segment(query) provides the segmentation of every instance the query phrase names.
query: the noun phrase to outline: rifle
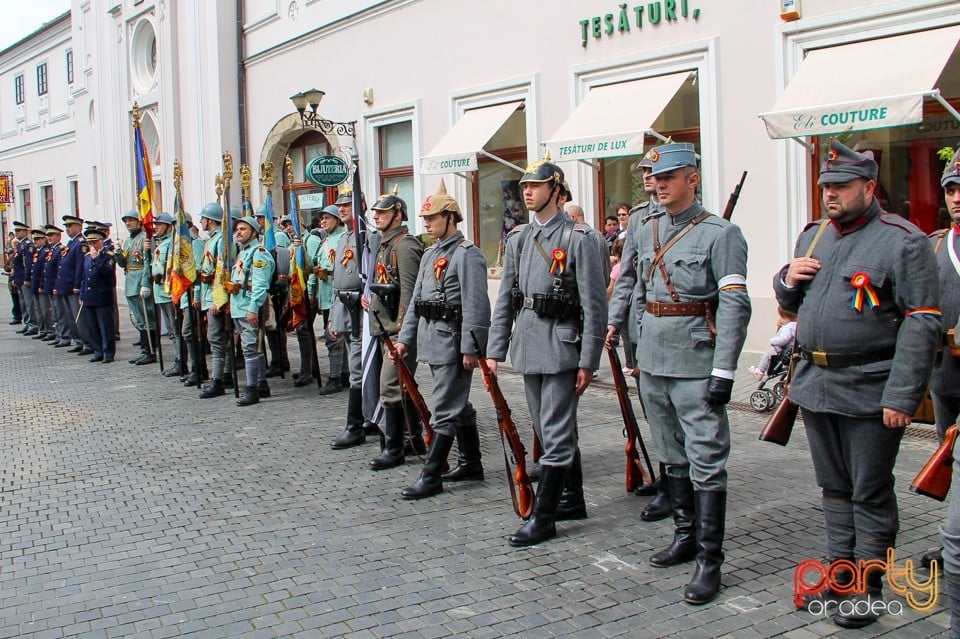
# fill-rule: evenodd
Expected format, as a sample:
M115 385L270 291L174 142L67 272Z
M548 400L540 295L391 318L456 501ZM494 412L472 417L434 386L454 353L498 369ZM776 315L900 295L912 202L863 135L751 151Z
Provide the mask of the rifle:
M917 475L910 486L910 491L936 499L940 501L944 501L951 485L953 458L953 450L958 434L958 428L956 424L948 427L943 441Z
M228 281L236 260L234 253L233 223L230 214L230 186L233 176L233 158L229 152L223 151L222 156L223 166L222 179L218 184L222 184L224 219L222 237L223 254L222 271ZM232 379L235 398L239 398L239 389L237 369L239 364L239 359L236 352L236 328L229 309L230 305L228 301L221 310L224 314L228 338L228 347L234 358L234 364L232 368Z
M416 380L405 362L398 352L379 316L378 310L372 312L381 332L378 337L382 340L396 366L401 384L406 392L413 402L424 427L424 442L429 448L433 438L433 430L430 424L431 414L426 402L419 390Z
M794 340L790 362L787 374L784 379L784 396L780 404L776 408L760 433L759 439L783 446L787 445L799 411L799 406L788 398L789 384L792 379L797 359L799 359L799 348L796 340Z
M732 216L735 207L738 201L743 184L747 175L747 170L743 171L743 172L740 180L730 195L722 216L724 220L730 220Z
M156 347L156 352L158 359L161 374L164 372L164 365L162 348L161 343L162 341L161 336L162 316L160 307L155 300L154 307L155 322L156 324L158 337Z
M645 483L652 483L654 472L650 458L639 430L636 416L631 402L627 393L627 385L619 356L616 349L616 344L612 344L608 349L609 358L621 412L624 423L623 435L627 440L625 450L627 458L626 475L626 488L628 492L632 492L637 488ZM642 452L649 474L643 468L637 450L637 443Z
M479 357L479 366L496 410L507 473L508 482L514 509L518 516L525 520L531 516L535 499L531 481L526 471L524 446L512 418L510 409L495 376L490 369L485 359L480 345L472 329L470 334ZM510 446L515 468L512 472L506 449L505 437ZM535 443L539 441L535 437Z

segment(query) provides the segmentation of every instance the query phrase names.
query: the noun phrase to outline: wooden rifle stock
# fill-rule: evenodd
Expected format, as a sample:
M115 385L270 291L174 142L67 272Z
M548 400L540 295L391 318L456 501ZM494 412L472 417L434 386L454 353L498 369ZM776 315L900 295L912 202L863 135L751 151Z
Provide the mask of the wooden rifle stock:
M511 412L496 377L492 372L483 356L481 347L474 333L469 331L479 357L479 366L496 410L500 429L509 486L514 509L518 516L526 520L531 516L534 504L534 492L525 465L525 449L515 424L512 419ZM514 461L514 469L511 469L504 442L504 437L509 444Z
M744 170L740 180L729 197L729 198L723 213L723 219L730 220L739 198L741 190L748 172Z
M406 392L413 402L424 427L424 442L429 448L433 438L433 430L430 422L431 414L426 402L419 390L416 380L390 338L376 310L372 312L381 331L379 336L388 350L397 369L400 382Z
M627 457L626 476L626 488L629 493L645 483L652 483L654 473L651 461L639 430L635 413L630 399L627 393L627 386L620 359L616 349L616 345L612 344L608 351L612 371L620 408L625 427L623 433L627 441L625 451ZM644 470L637 448L638 443L650 474Z
M798 414L799 406L790 400L786 395L775 410L762 430L759 437L760 441L765 441L777 444L782 446L786 446L790 437Z
M953 450L958 434L958 428L956 424L947 429L944 440L914 479L909 491L936 499L943 502L950 488L952 475L952 468L954 460Z

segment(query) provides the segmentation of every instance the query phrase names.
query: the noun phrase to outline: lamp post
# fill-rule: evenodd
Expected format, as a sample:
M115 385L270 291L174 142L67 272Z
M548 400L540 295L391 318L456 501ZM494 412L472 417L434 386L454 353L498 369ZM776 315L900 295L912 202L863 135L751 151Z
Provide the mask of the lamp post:
M297 93L290 97L300 117L302 128L310 127L315 128L325 134L332 134L355 137L355 121L347 122L334 122L320 117L318 113L318 106L326 92L314 88Z

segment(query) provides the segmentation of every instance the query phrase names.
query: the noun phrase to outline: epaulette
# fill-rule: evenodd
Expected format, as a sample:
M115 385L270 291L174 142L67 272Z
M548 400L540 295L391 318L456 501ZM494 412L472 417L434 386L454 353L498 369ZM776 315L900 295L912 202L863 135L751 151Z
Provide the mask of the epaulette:
M474 246L472 242L464 237L463 241L462 239L458 245L458 246L462 248L469 248L473 246Z
M90 250L88 245L85 243L81 243L80 245L80 249L82 253L87 254Z
M801 232L804 232L811 228L818 226L822 222L827 222L830 220L827 218L822 218L819 220L814 220L810 222L803 228Z
M641 224L645 224L652 219L663 215L667 212L663 209L658 209L651 212L646 216L641 218Z
M898 215L885 212L881 212L879 216L880 221L888 225L899 228L908 234L912 234L919 229L907 220Z
M516 226L507 233L507 238L509 238L515 235L521 231L521 230L527 226L527 224L521 224Z
M629 215L633 216L632 215L650 206L650 201L648 200L629 210Z

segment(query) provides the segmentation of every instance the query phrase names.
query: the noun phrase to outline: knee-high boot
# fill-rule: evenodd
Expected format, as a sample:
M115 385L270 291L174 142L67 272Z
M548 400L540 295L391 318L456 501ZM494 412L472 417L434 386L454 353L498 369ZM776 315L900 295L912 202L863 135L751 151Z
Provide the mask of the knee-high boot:
M201 381L201 370L205 367L201 366L197 345L193 340L188 340L186 344L191 370L187 378L184 382L184 386L190 387L199 385Z
M944 579L943 590L947 596L947 602L950 613L950 624L949 639L960 639L960 575L944 572Z
M405 426L404 433L405 438L404 451L406 455L422 455L426 453L426 447L423 437L423 424L420 418L414 402L408 396L404 400L406 415L410 423L409 433Z
M269 366L266 371L266 377L270 378L280 376L283 371L283 367L280 352L280 339L279 330L264 330L269 353L269 357L270 361Z
M469 402L461 414L456 434L459 454L457 466L442 475L442 481L453 481L484 480L483 468L481 464L481 453L476 411Z
M693 577L684 590L684 600L690 604L699 605L712 601L718 595L721 585L721 566L724 560L722 546L725 530L726 491L694 491L694 500L696 512L697 542L696 568Z
M662 480L664 484L669 483L668 493L671 502L675 528L674 539L668 547L652 555L648 561L656 567L669 567L692 560L697 555L696 514L693 486L688 476L674 477L662 474Z
M453 443L453 437L435 432L419 479L409 486L401 491L402 498L410 500L419 499L433 496L442 492L442 481L441 474Z
M541 466L541 476L537 492L533 513L529 520L509 538L509 545L514 546L528 546L537 544L556 536L556 519L557 509L567 470L565 467Z
M587 513L583 491L583 479L580 448L578 447L575 454L573 464L567 473L564 486L557 509L557 521L587 519Z
M670 489L671 483L665 478L666 466L661 463L659 467L660 474L654 498L648 504L641 513L641 519L645 521L657 521L667 518L671 513L671 506L672 502L670 494Z
M404 430L405 432L403 409L400 404L384 406L385 446L381 453L370 461L370 467L374 470L382 470L391 468L401 465L405 462L404 447Z
M362 399L362 388L349 388L347 416L347 423L345 428L341 434L331 443L331 448L335 450L345 449L365 443L366 438L363 426Z

